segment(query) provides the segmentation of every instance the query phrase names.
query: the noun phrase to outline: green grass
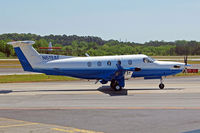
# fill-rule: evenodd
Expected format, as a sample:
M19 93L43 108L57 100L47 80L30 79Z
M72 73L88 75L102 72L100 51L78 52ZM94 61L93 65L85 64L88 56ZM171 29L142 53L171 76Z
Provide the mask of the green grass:
M60 81L75 81L80 79L70 77L60 76L50 76L43 74L29 74L27 75L1 75L0 78L0 83L16 83L33 82L43 82ZM182 73L175 75L175 77L178 76L178 77L183 76L200 76L200 72L198 73Z
M156 59L182 59L185 57L183 56L150 56ZM13 56L9 57L3 56L0 55L0 59L18 59L17 56ZM188 56L188 59L199 59L200 57L199 55L195 56Z
M188 64L200 64L200 61L188 61ZM183 62L182 60L181 62Z
M71 81L78 80L80 79L70 77L60 76L50 76L43 74L29 74L27 75L1 75L0 78L0 83L10 83L25 82L42 82L57 81Z
M156 59L184 59L184 56L150 56ZM199 59L200 57L200 56L188 56L188 59Z
M158 61L167 61L180 62L184 63L184 61L180 60L169 60L171 59L167 60L163 60L161 59ZM188 64L200 64L200 61L188 61Z
M0 56L0 59L19 59L15 56L12 56L8 57L4 56Z
M174 76L200 76L200 72L196 73L180 73Z

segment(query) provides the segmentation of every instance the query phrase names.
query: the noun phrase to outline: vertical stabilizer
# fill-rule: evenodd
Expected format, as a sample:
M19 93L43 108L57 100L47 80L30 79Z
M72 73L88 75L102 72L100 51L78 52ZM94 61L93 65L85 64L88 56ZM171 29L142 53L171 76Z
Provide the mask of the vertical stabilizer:
M33 68L38 64L42 62L40 55L32 46L35 42L33 41L18 41L14 42L11 42L7 43L13 46L17 56L18 56L20 62L25 72L26 71L33 71Z

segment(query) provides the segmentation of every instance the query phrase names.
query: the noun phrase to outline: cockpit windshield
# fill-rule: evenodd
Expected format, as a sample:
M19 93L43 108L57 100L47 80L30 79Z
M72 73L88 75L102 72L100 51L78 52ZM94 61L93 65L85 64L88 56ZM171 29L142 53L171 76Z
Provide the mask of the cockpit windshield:
M156 60L150 57L145 57L144 59L143 57L143 62L146 63L152 63Z

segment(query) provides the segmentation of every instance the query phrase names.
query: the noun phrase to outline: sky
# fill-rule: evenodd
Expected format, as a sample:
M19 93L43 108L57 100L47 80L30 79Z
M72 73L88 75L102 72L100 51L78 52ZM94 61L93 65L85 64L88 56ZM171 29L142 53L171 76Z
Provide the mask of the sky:
M41 35L50 35L48 34L61 35L65 34L68 35L91 36L97 36L107 40L113 39L117 40L143 43L152 40L162 40L166 41L183 40L193 40L200 41L200 0L0 0L0 34L7 33L31 33Z

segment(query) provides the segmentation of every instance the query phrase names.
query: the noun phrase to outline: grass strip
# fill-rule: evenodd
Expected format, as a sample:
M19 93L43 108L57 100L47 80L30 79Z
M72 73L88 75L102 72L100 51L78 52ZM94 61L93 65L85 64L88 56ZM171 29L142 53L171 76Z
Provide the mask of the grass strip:
M184 61L184 56L151 56L152 58L159 59L183 59ZM200 56L188 56L188 59L199 59L200 57Z
M174 76L200 76L200 72L196 73L180 73Z
M79 80L79 79L71 77L61 76L56 76L41 74L27 74L23 75L0 75L0 83L18 83L22 82L20 83L27 82L42 82L59 81L74 81ZM184 76L182 77L193 76L200 76L200 72L198 73L181 73L174 76L172 77L179 77Z
M26 82L42 82L57 81L73 81L78 80L80 79L70 77L62 76L51 76L50 74L50 76L43 74L28 74L26 75L1 75L0 78L0 83L11 83Z
M178 60L161 60L163 59L159 60L160 61L166 61L179 62L184 63L184 61ZM188 61L188 64L200 64L200 61Z

